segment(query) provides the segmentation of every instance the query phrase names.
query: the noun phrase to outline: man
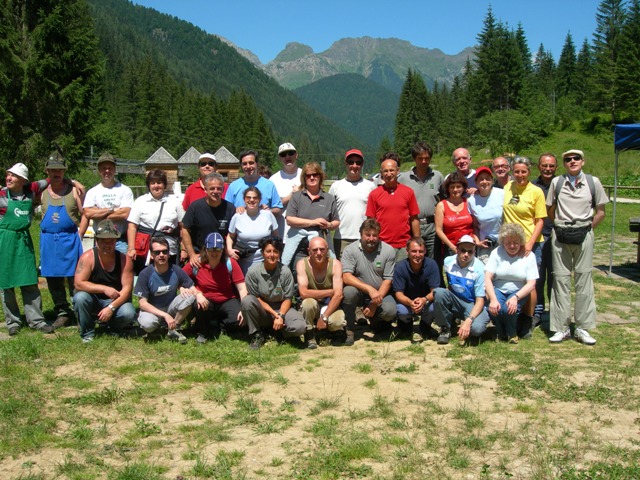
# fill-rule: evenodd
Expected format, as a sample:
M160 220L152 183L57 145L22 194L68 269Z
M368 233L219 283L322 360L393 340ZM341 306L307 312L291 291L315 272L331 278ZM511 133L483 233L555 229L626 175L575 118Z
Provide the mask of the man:
M9 335L13 336L18 333L22 325L20 312L14 288L20 287L26 320L29 327L47 333L52 333L55 329L45 322L42 310L42 302L39 290L34 248L29 231L34 207L34 200L38 194L47 187L47 180L32 183L28 182L29 170L23 163L17 163L6 171L6 187L0 189L0 285L4 315Z
M314 330L317 324L317 330L327 330L331 332L345 331L346 325L345 314L340 308L343 297L342 267L339 261L329 256L329 250L327 242L321 237L315 237L309 241L309 256L298 261L296 269L299 294L302 299L301 311L307 325L305 337L309 349L317 349L317 344ZM345 345L352 345L354 340L353 331L346 331Z
M107 219L112 221L120 235L116 244L116 250L126 254L127 250L126 233L127 221L134 199L131 189L116 180L116 158L108 152L100 156L97 163L98 172L102 181L87 192L83 206L85 215L89 220L93 220L94 227L100 221ZM120 239L124 233L124 240Z
M447 278L448 288L437 288L433 293L435 322L440 328L440 334L437 340L437 344L448 344L451 336L451 329L455 326L456 320L462 320L458 328L458 337L461 344L465 343L471 336L478 338L485 332L489 321L489 316L484 308L485 298L484 267L483 263L475 257L475 246L474 239L468 235L464 235L457 243L457 254L444 259L444 270Z
M82 217L83 195L76 187L65 181L66 163L63 157L57 152L53 152L49 157L46 164L46 170L50 184L41 196L43 217L41 222L40 251L41 274L46 277L48 288L54 304L55 320L52 327L57 328L66 326L70 323L73 311L69 305L65 284L66 280L71 298L75 294L74 281L75 270L79 259L83 252L82 241L78 230Z
M429 308L434 300L433 291L440 286L440 272L436 263L433 259L425 257L426 253L425 241L420 237L413 237L408 241L406 246L408 257L397 264L394 271L392 286L397 304L398 326L401 333L408 337L412 332L414 317L420 317L420 338L415 339L419 341L432 335L433 330L431 326L433 315L433 307Z
M186 189L182 203L183 209L186 211L190 204L199 199L206 197L206 192L204 184L204 178L211 173L217 172L217 161L214 155L210 153L203 153L199 158L198 164L199 174L199 178ZM224 183L224 188L221 198L224 199L228 188L228 184Z
M595 327L595 317L596 309L592 276L592 260L594 249L594 230L605 217L605 204L609 202L599 178L588 176L582 170L584 163L584 155L581 150L571 149L562 154L566 175L554 178L551 183L546 199L549 215L554 224L551 245L551 253L553 268L553 283L550 308L551 331L556 333L548 339L552 343L559 343L571 336L570 328L571 316L571 274L574 274L575 296L574 318L576 326L574 334L577 340L587 345L593 345L597 341L590 335L589 330Z
M553 278L552 274L553 270L551 256L551 237L553 229L553 221L548 217L544 218L542 233L544 240L542 247L541 262L539 269L539 277L536 283L536 290L537 300L534 313L536 323L541 323L542 315L545 309L545 283L547 297L550 302ZM538 167L540 174L533 183L543 190L546 199L551 182L555 176L557 165L556 157L551 153L544 153L539 158L538 163ZM550 329L547 317L541 327L545 330Z
M414 191L419 209L419 215L420 235L425 241L427 255L430 259L435 259L435 253L441 246L436 234L434 220L435 206L440 200L440 193L444 180L443 175L438 171L431 169L430 164L433 152L431 145L421 141L414 144L411 152L415 165L411 170L401 173L398 177L398 183L408 186Z
M135 318L135 310L131 300L131 296L133 280L133 264L128 256L116 250L116 242L121 237L113 221L107 219L99 222L95 228L96 247L84 253L79 260L74 281L77 291L73 299L74 308L79 325L81 338L83 343L88 343L94 340L96 317L99 323L105 325L113 333L117 335L123 334L126 327L132 326Z
M141 271L134 289L134 295L139 297L140 313L138 317L138 324L149 335L162 327L167 329L167 337L184 345L187 341L186 337L178 330L183 321L190 312L193 304L196 300L193 282L182 269L169 263L169 244L165 237L153 237L151 241L150 252L152 263Z
M343 306L349 331L355 324L355 311L357 306L363 306L363 313L369 320L372 330L376 333L380 333L391 328L391 323L396 316L396 304L390 292L392 283L395 263L395 250L388 244L380 240L381 227L377 220L368 217L360 227L360 241L351 244L344 249L342 259L344 291Z
M510 173L511 169L508 161L505 157L499 156L494 159L492 163L492 169L495 179L493 185L494 188L504 189L504 186L512 179Z
M214 172L208 174L203 181L207 196L193 202L188 208L183 218L182 243L192 267L200 267L200 257L199 252L208 233L218 232L226 238L230 221L235 213L235 208L230 202L221 198L224 190L224 180L220 174Z
M269 208L276 217L283 212L283 205L277 191L276 187L272 181L264 178L259 175L258 166L258 152L251 150L246 150L239 154L242 169L244 176L232 182L228 189L226 199L236 207L244 208L244 191L251 186L256 186L262 194L262 208Z
M475 176L475 170L470 168L471 162L471 156L468 150L464 148L457 148L452 155L452 162L458 172L462 174L467 180L467 195L471 195L476 191Z
M301 173L301 169L297 167L298 154L293 144L289 143L284 143L278 147L278 155L283 167L281 170L272 175L269 179L274 183L283 206L283 210L282 214L275 215L278 222L278 233L284 240L289 227L285 221L286 209L293 193L300 190L301 181L300 177Z
M419 210L415 194L411 188L398 183L398 175L399 169L398 164L393 160L389 159L382 162L381 167L381 177L384 183L371 192L367 203L366 216L377 220L381 226L380 239L396 249L396 257L398 261L406 256L406 242L412 236L420 236L420 224L418 218Z
M362 152L356 148L346 152L345 159L347 174L345 178L333 183L330 188L329 193L333 195L335 199L339 218L341 222L333 237L334 251L337 258L341 258L341 253L347 246L360 238L358 227L364 221L367 203L370 194L375 188L374 183L363 178L361 174L364 162L364 158Z

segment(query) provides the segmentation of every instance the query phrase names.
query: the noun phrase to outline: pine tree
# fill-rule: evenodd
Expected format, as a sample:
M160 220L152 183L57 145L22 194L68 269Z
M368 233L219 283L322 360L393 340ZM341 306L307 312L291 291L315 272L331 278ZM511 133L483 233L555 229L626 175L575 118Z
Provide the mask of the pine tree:
M618 101L619 109L632 121L637 121L640 117L640 4L640 0L632 0L629 10L627 18L622 30L620 40L620 52L617 63Z
M576 101L578 105L586 106L590 103L596 103L592 100L594 96L593 79L593 57L591 47L587 39L585 39L579 52L577 57L575 71L576 78L580 81L581 88L576 90Z
M431 126L429 122L432 108L430 96L423 79L419 72L415 72L409 69L401 92L398 110L396 115L395 134L395 150L401 158L406 159L410 152L411 148L416 141L428 139L430 132L429 128Z
M580 85L580 81L575 78L576 62L577 61L575 47L571 34L567 33L560 57L558 63L556 75L557 93L562 96L573 94L576 88Z

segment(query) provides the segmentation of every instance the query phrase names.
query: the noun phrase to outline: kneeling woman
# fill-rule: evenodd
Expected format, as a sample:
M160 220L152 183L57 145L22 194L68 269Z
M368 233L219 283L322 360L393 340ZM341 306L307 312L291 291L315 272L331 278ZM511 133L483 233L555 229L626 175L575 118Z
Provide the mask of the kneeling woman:
M490 317L496 328L500 339L504 340L508 339L510 343L518 343L518 337L516 333L516 322L522 306L526 302L529 295L535 288L538 272L535 255L525 255L525 245L526 241L524 229L521 225L511 223L502 225L499 235L499 247L492 252L485 267L485 286L486 294L489 300L489 311Z
M277 237L267 237L260 241L259 245L264 261L250 267L246 276L246 282L248 295L241 300L241 308L243 316L247 323L251 340L250 349L259 349L264 343L264 330L271 329L278 331L283 330L284 336L289 337L299 337L306 332L306 324L301 314L291 307L294 293L294 280L290 269L280 263L283 246L282 240Z
M208 338L215 338L220 335L223 328L227 331L237 330L245 324L240 309L240 302L247 294L244 276L237 262L233 259L227 259L225 252L225 243L220 233L210 233L205 240L200 267L194 267L188 262L184 269L188 276L192 279L197 290L196 301L197 308L195 312L197 337L197 343L206 343Z

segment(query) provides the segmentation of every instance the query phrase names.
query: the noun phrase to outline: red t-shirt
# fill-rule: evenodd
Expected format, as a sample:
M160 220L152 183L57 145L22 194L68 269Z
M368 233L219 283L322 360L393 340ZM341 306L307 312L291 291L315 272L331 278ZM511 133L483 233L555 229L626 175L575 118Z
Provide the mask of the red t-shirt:
M191 264L187 264L183 269L190 278L194 281L195 285L209 301L216 303L222 303L233 298L239 298L234 284L246 282L244 276L239 265L234 259L230 259L232 268L232 272L230 277L226 264L226 260L220 261L216 268L212 270L209 264L205 264L200 267L195 275Z
M374 218L381 224L380 239L395 248L401 248L405 247L408 240L412 235L410 221L410 217L419 214L419 209L414 191L409 187L399 183L397 187L392 193L382 185L373 190L370 194L368 199L366 211L366 216Z
M197 181L190 185L185 192L183 199L182 205L184 210L187 210L188 206L196 200L206 197L206 193L204 189L201 184L200 180ZM222 198L224 200L228 189L228 184L224 183Z
M444 211L443 226L443 231L446 237L455 245L460 238L465 235L473 235L473 218L468 208L467 200L463 201L464 208L458 213L450 209L446 200L443 200Z

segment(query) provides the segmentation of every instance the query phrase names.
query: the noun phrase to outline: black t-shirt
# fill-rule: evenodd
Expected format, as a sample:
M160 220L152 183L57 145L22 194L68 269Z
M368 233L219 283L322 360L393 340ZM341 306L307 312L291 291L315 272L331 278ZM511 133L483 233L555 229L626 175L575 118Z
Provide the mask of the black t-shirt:
M218 232L225 238L228 232L229 223L235 212L235 206L223 199L220 205L216 207L212 207L207 203L206 198L202 198L191 203L185 213L183 220L184 227L189 231L194 248L197 250L202 246L206 237L209 233Z

